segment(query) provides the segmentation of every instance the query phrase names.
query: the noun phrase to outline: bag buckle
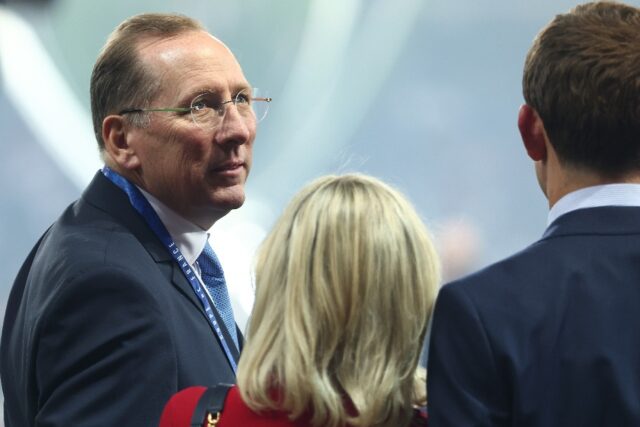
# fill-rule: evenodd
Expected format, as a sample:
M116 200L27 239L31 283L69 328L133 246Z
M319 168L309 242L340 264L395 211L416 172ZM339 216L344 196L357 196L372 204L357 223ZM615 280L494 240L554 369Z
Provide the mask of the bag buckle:
M214 416L214 414L209 412L207 415L207 426L205 427L215 427L218 423L220 419L220 412L216 412Z

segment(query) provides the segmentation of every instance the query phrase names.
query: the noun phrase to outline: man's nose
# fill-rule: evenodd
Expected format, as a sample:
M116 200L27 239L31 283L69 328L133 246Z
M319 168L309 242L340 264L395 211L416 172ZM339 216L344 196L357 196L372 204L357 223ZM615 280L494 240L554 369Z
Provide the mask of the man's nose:
M255 132L256 124L253 116L245 116L240 113L235 103L231 102L225 105L225 111L221 122L218 129L215 134L215 142L219 144L227 144L232 143L238 145L246 143L251 140L252 136Z

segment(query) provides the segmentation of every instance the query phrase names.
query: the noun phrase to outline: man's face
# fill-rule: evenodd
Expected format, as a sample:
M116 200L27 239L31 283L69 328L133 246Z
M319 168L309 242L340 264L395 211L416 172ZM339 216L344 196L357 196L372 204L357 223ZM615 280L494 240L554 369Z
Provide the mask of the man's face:
M220 123L209 131L195 124L189 113L151 112L149 126L128 129L127 139L139 159L139 166L135 171L137 184L187 219L205 229L231 210L241 206L245 200L244 185L251 167L252 147L256 132L255 118L242 116L233 104L226 105L226 113ZM205 91L215 92L221 100L229 100L242 90L250 88L237 61L227 47L206 32L192 31L167 40L156 40L140 44L139 55L144 64L160 81L160 91L149 108L188 107L195 96Z

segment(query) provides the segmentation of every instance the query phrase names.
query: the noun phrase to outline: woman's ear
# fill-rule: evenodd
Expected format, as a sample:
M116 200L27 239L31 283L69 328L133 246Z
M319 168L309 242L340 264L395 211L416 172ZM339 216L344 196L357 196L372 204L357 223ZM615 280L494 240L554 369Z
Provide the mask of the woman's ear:
M546 160L547 154L547 147L546 145L548 141L542 120L536 111L528 105L524 104L520 108L518 116L518 127L526 150L530 158L535 161L541 161Z
M105 150L108 155L117 165L126 170L132 170L140 167L140 161L135 150L131 145L129 139L128 124L123 116L119 115L109 115L103 120L102 131L102 137L105 146Z

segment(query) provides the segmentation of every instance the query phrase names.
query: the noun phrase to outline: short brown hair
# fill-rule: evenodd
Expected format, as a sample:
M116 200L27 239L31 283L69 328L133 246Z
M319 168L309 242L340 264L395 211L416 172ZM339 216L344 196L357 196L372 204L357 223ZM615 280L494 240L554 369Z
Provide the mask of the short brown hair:
M194 31L205 31L204 27L196 20L182 15L148 13L134 16L124 21L112 32L98 57L93 69L90 86L92 116L95 135L100 149L104 151L104 142L102 138L102 123L105 117L131 105L144 106L148 104L155 95L159 87L159 79L154 78L152 71L146 69L139 59L137 49L140 42L146 39L161 38L169 38L185 32ZM136 114L131 119L136 120Z
M537 36L526 58L523 80L523 93L527 104L537 111L543 122L551 144L564 164L614 177L640 169L640 9L609 1L579 5L566 14L557 15Z

